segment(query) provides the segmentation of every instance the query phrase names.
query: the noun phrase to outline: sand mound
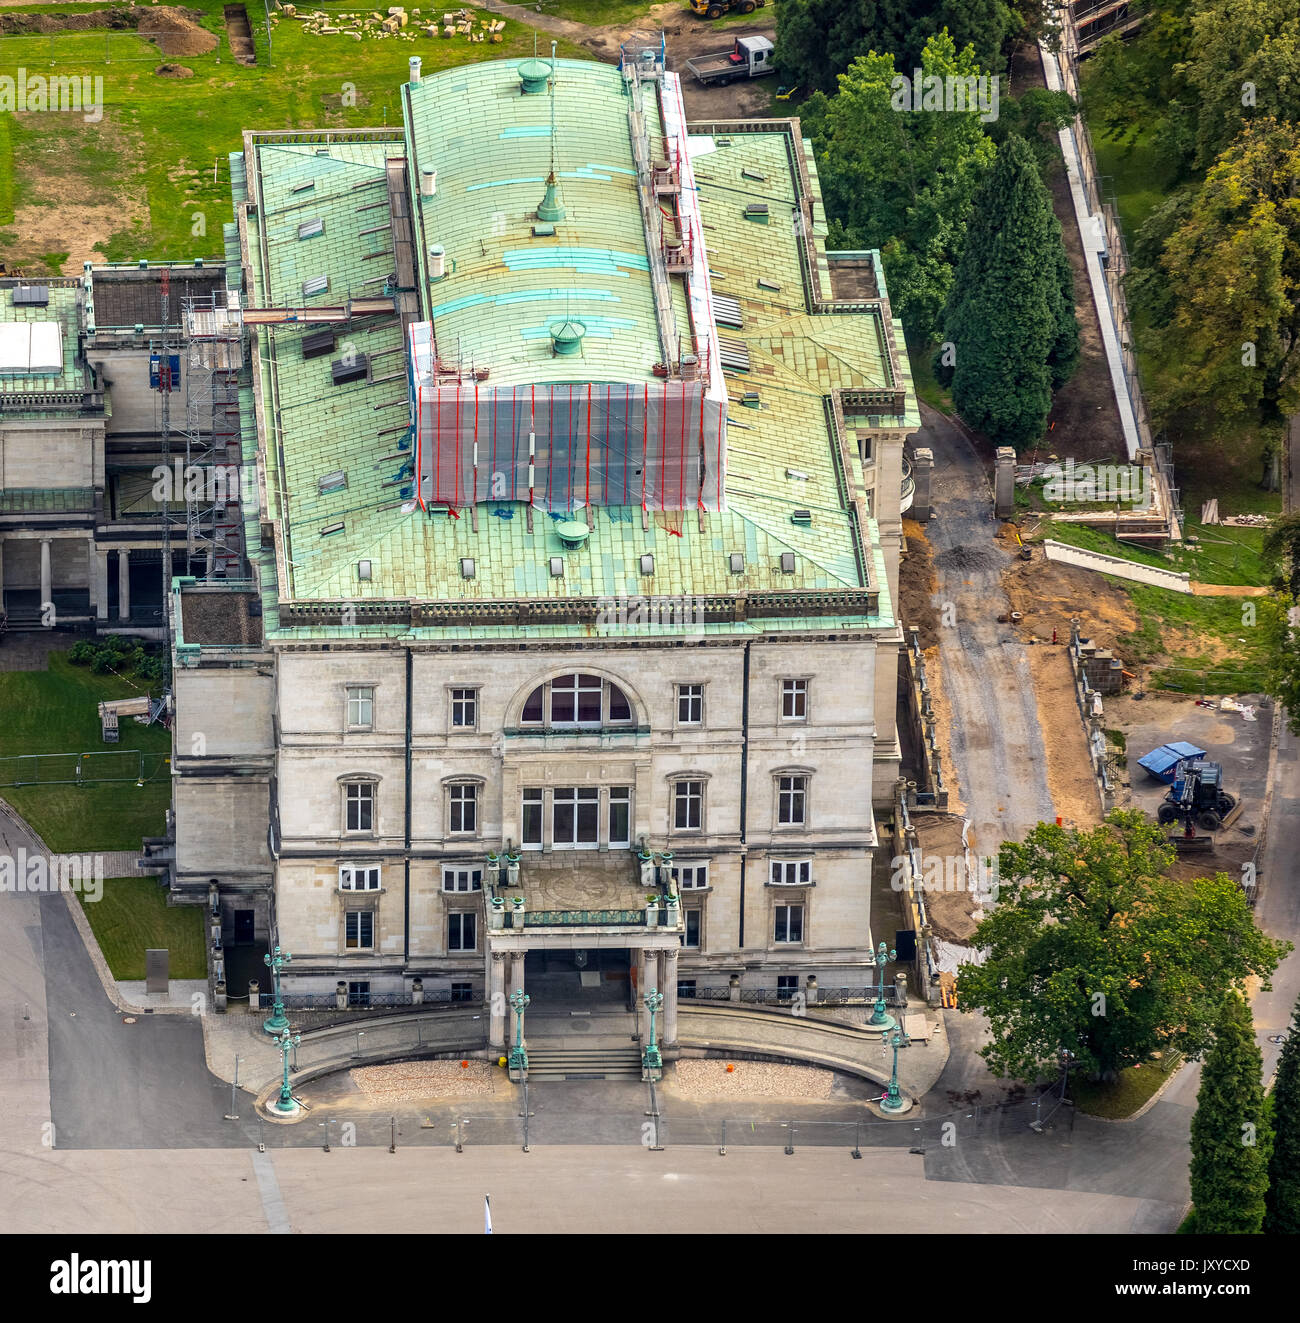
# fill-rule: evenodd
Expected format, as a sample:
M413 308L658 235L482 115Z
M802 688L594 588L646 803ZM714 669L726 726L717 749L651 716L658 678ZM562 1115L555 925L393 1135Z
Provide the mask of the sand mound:
M158 66L154 71L157 76L181 79L193 77L193 70L185 66L171 63L165 63Z
M216 50L218 37L201 27L197 21L202 17L201 11L159 5L148 9L122 8L63 14L0 14L0 34L13 35L99 30L124 31L137 30L142 35L155 41L164 55L200 55Z
M217 48L218 37L199 26L192 16L197 16L197 11L188 11L166 7L159 7L142 14L138 29L141 35L155 40L163 54L174 56L191 56L209 53Z

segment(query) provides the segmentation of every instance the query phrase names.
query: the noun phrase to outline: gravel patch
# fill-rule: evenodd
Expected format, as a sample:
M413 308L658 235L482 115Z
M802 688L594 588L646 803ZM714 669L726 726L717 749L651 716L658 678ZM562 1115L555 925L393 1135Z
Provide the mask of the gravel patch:
M405 1102L439 1098L491 1096L495 1091L497 1069L489 1062L470 1060L467 1067L462 1067L459 1061L421 1061L355 1068L350 1072L351 1078L361 1092L369 1097L387 1102Z
M795 1098L824 1100L832 1097L833 1071L821 1068L736 1060L730 1073L727 1062L710 1060L680 1060L676 1063L675 1092L683 1098L712 1099L737 1096Z

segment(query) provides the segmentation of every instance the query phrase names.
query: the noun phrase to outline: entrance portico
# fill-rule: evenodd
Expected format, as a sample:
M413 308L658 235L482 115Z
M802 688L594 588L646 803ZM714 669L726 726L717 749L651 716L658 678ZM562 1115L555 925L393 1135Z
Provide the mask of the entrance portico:
M680 924L652 929L644 925L638 923L534 925L488 930L488 953L489 1047L495 1052L514 1040L508 996L517 989L525 992L525 959L529 951L588 952L591 965L600 966L602 953L626 952L630 962L631 991L635 999L638 1034L643 1044L649 1042L649 1014L642 999L652 988L663 994L660 1046L669 1051L677 1045L677 959L680 948ZM534 998L534 1009L543 1009Z

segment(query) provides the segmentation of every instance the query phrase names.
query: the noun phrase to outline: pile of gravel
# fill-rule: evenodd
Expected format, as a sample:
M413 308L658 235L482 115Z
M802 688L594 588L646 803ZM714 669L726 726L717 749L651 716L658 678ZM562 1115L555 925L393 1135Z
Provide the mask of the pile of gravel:
M472 1060L464 1068L459 1061L419 1061L355 1068L350 1073L359 1090L376 1101L393 1102L412 1102L435 1098L491 1096L495 1090L495 1068L488 1062Z
M739 1096L825 1100L831 1098L833 1071L821 1068L736 1060L730 1073L725 1061L701 1060L679 1060L676 1064L675 1092L681 1097L705 1100Z

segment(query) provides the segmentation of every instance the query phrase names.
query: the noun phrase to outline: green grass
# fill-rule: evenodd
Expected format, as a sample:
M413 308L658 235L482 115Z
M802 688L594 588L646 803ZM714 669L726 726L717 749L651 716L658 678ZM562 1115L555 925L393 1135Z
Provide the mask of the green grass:
M1115 1083L1096 1082L1077 1077L1071 1081L1071 1094L1079 1110L1090 1115L1111 1119L1123 1119L1131 1116L1147 1102L1170 1077L1181 1063L1182 1057L1174 1052L1160 1061L1149 1061L1143 1065L1130 1067L1120 1072Z
M1139 134L1132 143L1117 143L1102 136L1093 127L1092 136L1098 173L1102 178L1103 192L1113 188L1114 198L1124 232L1130 243L1150 215L1166 198L1173 177L1167 162L1151 144L1149 130Z
M13 155L13 132L15 121L10 113L0 113L0 227L12 224L17 194L17 183Z
M14 755L138 750L146 755L148 779L142 788L132 780L96 785L36 785L0 787L0 795L35 828L53 851L138 850L143 835L161 835L170 798L170 733L160 726L144 727L127 718L121 725L121 743L117 746L103 744L97 702L148 692L148 685L127 677L93 675L88 668L73 666L64 653L52 653L46 671L0 671L0 769L9 780L16 764L1 761ZM115 759L119 772L128 759Z
M644 23L658 6L651 0L540 0L541 12L594 27L615 25L629 27ZM775 22L773 11L777 0L767 0L766 8L747 15L735 10L715 21L692 14L687 0L680 0L681 18L717 27L740 23ZM668 15L659 17L659 22L672 22L678 15Z
M921 346L909 344L907 350L912 373L914 388L918 397L931 407L947 414L954 413L950 392L939 384L932 370L932 356L934 345Z
M202 25L222 37L218 49L208 55L163 57L155 45L131 33L114 34L113 62L105 65L103 32L0 38L0 54L10 66L24 65L31 73L103 75L104 117L100 124L83 124L77 115L28 116L14 133L13 152L30 163L25 201L32 202L143 203L144 218L135 224L125 214L115 233L104 236L103 256L112 261L221 255L221 225L231 218L228 154L241 149L243 129L297 129L401 125L399 89L407 81L409 56L421 55L426 75L464 63L532 54L533 29L508 19L502 44L471 44L463 39L363 40L311 35L292 19L281 17L271 31L273 64L268 66L267 34L259 2L249 5L258 65L249 68L232 63L225 35L222 0L193 0L186 7L202 11ZM152 70L166 58L194 70L192 79L160 78ZM0 229L0 259L31 237ZM569 58L592 58L590 51L561 40L558 53ZM84 12L85 6L25 6L39 12ZM347 84L355 88L355 104L340 105ZM4 193L0 190L0 224L4 219Z
M93 904L87 901L84 891L78 894L92 929L115 980L141 980L145 978L145 949L166 948L169 952L169 975L175 979L203 979L207 974L203 913L199 907L169 907L166 903L166 892L153 877L105 878L102 898Z

